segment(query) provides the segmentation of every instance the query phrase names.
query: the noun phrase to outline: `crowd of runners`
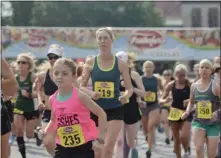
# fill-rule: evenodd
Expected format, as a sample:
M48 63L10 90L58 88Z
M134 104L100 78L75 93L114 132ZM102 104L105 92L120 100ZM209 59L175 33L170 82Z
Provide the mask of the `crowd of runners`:
M1 79L2 84L1 99L1 158L10 158L10 146L17 141L17 145L22 158L27 158L26 153L25 137L36 140L37 147L43 145L49 154L55 158L113 158L128 158L129 150L122 155L122 148L123 134L125 133L126 141L131 153L132 158L147 157L153 157L152 152L155 142L156 131L165 133L165 143L169 144L174 140L174 153L177 158L186 158L191 157L191 148L190 143L192 139L195 146L197 158L218 158L220 149L219 143L220 129L220 56L214 57L213 61L204 59L194 66L195 80L188 79L188 70L186 65L179 63L175 65L174 70L164 70L162 74L154 74L155 65L153 61L145 61L143 65L143 75L138 74L135 68L136 54L121 51L113 55L111 49L114 39L114 35L110 28L97 29L96 36L100 51L97 56L88 56L83 63L76 64L72 59L65 58L63 47L56 44L50 45L47 54L48 60L36 68L34 57L28 53L22 53L18 55L16 60L8 64L5 59L1 59L2 66ZM137 148L137 135L141 127L148 147L145 155L139 155ZM185 152L181 156L181 147Z

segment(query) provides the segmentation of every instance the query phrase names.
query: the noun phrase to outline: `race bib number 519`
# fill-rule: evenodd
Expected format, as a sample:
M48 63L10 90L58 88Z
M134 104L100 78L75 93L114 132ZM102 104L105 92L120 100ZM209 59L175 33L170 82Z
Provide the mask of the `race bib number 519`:
M101 94L101 98L114 98L114 82L95 82L95 92L100 92Z

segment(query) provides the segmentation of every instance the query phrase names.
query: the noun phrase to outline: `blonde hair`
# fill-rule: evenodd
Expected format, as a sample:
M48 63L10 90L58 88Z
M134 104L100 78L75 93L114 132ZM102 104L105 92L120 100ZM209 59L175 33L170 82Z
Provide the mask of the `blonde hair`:
M89 61L88 60L94 57L94 55L88 55L85 59L85 61Z
M143 63L143 68L148 64L150 64L154 66L154 63L152 61L148 60Z
M174 77L176 75L177 71L184 71L186 76L187 76L188 69L187 69L186 65L182 64L177 64L174 69Z
M30 53L22 53L17 56L17 60L16 60L18 63L18 59L21 58L25 58L26 59L29 66L29 68L28 68L30 72L33 72L35 68L35 60L33 59L35 59L33 55Z
M46 61L42 62L39 66L36 67L38 68L36 68L38 72L41 72L46 71L51 68L51 67L48 61Z
M96 37L97 37L99 32L101 31L105 31L109 34L111 39L114 40L115 38L115 37L111 28L109 27L105 27L98 29L96 32Z
M206 64L212 69L213 69L213 65L211 61L207 59L204 59L200 61L200 65Z
M130 68L131 68L135 67L135 63L137 55L137 54L133 52L129 52L128 55L128 59L127 63Z
M19 70L18 69L17 64L15 60L14 60L12 61L11 61L9 65L10 65L10 67L14 74L15 73Z
M196 64L194 64L194 68L200 67L198 66L201 64L198 63Z
M64 58L60 58L57 60L56 61L54 64L54 66L58 64L61 64L66 66L70 68L72 72L73 75L75 76L76 75L77 67L76 63L71 59L70 58L66 58L62 57Z

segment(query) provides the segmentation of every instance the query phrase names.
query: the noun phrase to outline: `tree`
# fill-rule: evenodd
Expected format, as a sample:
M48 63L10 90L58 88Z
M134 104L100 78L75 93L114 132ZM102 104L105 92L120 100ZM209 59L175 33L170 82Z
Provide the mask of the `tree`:
M32 1L25 1L21 2L17 1L15 1L11 2L11 3L13 11L12 20L14 25L17 26L30 26L30 21L32 17L31 15L32 13L33 3Z
M54 26L81 27L98 27L102 26L123 27L159 27L163 25L163 21L161 17L157 14L150 2L119 2L115 1L109 2L106 1L94 2L89 1L89 2L54 1L55 2L49 1L45 2L39 1L29 2L31 3L21 2L11 2L14 11L13 15L13 19L14 25L19 26L19 25L28 26L46 26L50 27Z

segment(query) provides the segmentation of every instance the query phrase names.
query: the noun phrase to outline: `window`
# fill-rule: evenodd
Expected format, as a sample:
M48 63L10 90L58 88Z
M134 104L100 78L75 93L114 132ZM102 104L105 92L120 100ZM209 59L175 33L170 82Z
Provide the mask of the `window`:
M192 10L191 15L192 23L192 27L201 27L201 22L202 24L201 19L202 21L201 16L201 9L199 8L195 8L193 9Z
M219 13L218 8L209 8L208 13L208 26L211 27L218 27L218 22L219 18L218 17L219 14L218 11Z

